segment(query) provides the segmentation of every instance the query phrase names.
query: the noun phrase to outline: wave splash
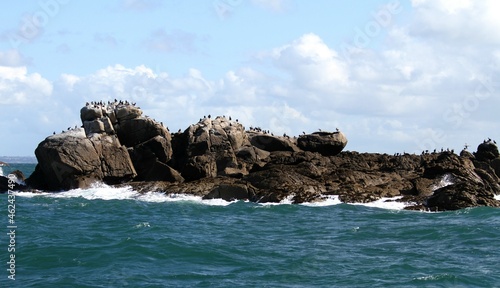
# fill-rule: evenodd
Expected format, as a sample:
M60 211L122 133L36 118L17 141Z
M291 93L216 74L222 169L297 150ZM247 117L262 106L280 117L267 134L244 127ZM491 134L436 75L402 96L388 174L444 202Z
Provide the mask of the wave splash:
M222 199L203 199L199 196L184 194L167 194L160 192L149 192L142 194L134 190L130 186L120 187L112 187L102 183L92 185L89 189L76 189L54 193L20 192L16 192L17 196L30 198L35 197L62 198L83 198L87 200L133 200L154 203L177 202L181 201L190 202L213 206L227 206L240 201L238 200L230 201L226 201ZM374 207L392 210L401 210L413 203L398 202L401 196L390 198L382 198L376 201L367 203L344 203L350 205L360 205L368 207ZM340 200L338 195L324 195L321 200L307 203L302 203L298 205L312 207L323 207L344 204ZM278 203L255 203L261 206L286 205L292 205L294 195L290 195Z

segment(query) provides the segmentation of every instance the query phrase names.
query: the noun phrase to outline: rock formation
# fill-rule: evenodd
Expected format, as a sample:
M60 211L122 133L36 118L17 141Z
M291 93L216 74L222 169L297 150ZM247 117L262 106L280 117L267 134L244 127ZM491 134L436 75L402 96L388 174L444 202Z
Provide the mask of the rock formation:
M500 201L494 199L500 192L500 159L497 145L491 139L479 145L475 154L464 150L458 156L451 151L418 155L404 153L392 155L372 153L342 152L347 144L347 137L341 132L316 132L295 137L276 136L257 127L246 130L242 124L223 117L204 117L183 131L172 134L160 123L143 115L142 109L122 101L111 103L90 103L81 109L80 114L83 126L50 136L40 143L35 151L38 161L35 171L26 181L29 186L37 189L53 191L86 187L96 181L119 185L130 185L139 192L158 191L166 193L188 193L206 198L243 199L259 202L278 202L286 199L294 203L320 201L327 195L338 195L343 202L370 202L385 197L400 196L402 201L415 203L408 209L449 210L478 206L500 207Z
M325 156L333 156L339 154L347 144L347 139L342 132L336 131L338 132L317 132L307 135L300 135L297 142L299 147L300 148L305 151L317 152Z

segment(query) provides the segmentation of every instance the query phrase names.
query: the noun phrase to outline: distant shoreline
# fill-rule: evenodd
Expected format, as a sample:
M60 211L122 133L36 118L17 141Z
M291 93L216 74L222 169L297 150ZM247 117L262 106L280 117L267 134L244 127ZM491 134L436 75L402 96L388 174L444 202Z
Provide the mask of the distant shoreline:
M38 163L36 157L34 156L0 156L0 161L10 164L12 163L21 164L36 164Z

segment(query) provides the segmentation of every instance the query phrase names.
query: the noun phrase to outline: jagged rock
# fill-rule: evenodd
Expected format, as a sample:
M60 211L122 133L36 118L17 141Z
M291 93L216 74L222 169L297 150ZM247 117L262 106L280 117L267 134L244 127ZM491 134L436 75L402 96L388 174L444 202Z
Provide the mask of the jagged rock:
M249 196L248 187L243 184L223 184L211 190L208 194L203 197L203 199L213 199L218 198L223 199L227 201L240 200L248 200Z
M87 121L92 121L99 118L103 117L103 111L101 107L95 106L91 105L93 106L87 106L83 107L80 111L80 117L82 121L82 123L85 123Z
M453 184L439 189L434 192L434 194L427 200L426 207L432 211L437 211L456 210L469 207L485 206L496 207L500 207L500 201L494 199L495 194L483 185L470 182L460 182L462 183Z
M487 141L482 143L478 146L477 151L478 152L474 153L475 158L479 161L489 161L499 157L500 156L497 145L493 142L491 141Z
M22 171L18 170L16 170L9 173L15 177L11 178L4 176L0 176L0 193L7 193L9 190L14 191L24 191L28 189L28 188L24 183L26 179Z
M347 144L347 139L342 132L313 132L315 133L304 135L300 135L297 141L297 144L300 149L307 151L317 152L325 156L333 156L339 154L344 148Z
M341 152L347 144L346 136L340 132L317 132L297 138L272 136L257 128L246 132L240 123L221 117L205 117L182 132L172 135L162 124L145 116L139 108L122 101L105 104L101 101L92 103L81 109L81 117L84 129L76 129L48 137L40 143L35 153L39 162L34 172L26 181L29 187L47 190L55 190L85 187L96 181L103 181L107 183L126 183L140 192L160 191L166 193L186 193L206 198L243 199L258 202L276 202L287 200L296 203L316 201L327 195L338 195L343 202L369 202L385 197L403 196L402 200L416 203L411 209L451 210L477 206L500 207L499 201L493 198L500 193L500 159L497 147L493 141L484 141L473 154L463 150L459 156L450 151L417 155L407 153L390 155L373 153ZM5 178L0 178L0 187Z
M136 176L135 170L125 147L121 146L116 136L100 135L91 138L87 138L83 129L79 128L74 130L48 137L39 144L35 152L39 165L40 170L45 177L46 185L41 184L41 186L45 186L50 190L72 189L86 187L96 181L102 180L110 183L114 183L119 179L130 179ZM27 181L32 183L34 179Z
M287 151L296 152L301 150L295 145L292 141L286 137L282 137L274 136L267 134L256 132L248 132L249 137L250 139L250 143L254 146L258 148L269 152L278 151Z
M186 180L190 181L206 177L214 177L218 175L226 175L226 172L233 170L227 168L241 169L236 157L236 153L243 145L249 145L248 139L243 126L236 122L228 120L223 117L218 117L214 119L208 118L203 119L196 124L192 125L181 134L174 137L174 149L175 153L172 161L174 166ZM244 170L239 171L244 172Z
M321 197L326 191L325 187L322 183L288 169L284 166L278 166L270 169L252 173L244 177L242 180L251 184L256 189L251 198L252 201L264 203L267 202L279 202L290 196L292 203L297 203L310 202Z
M183 177L177 171L166 164L171 158L171 144L165 137L157 136L149 140L134 147L129 149L129 152L133 163L138 175L137 176L136 181L159 181L182 182L184 181Z
M128 120L130 120L138 118L143 114L142 110L137 107L130 105L117 105L115 109L115 115L118 121L120 122Z
M128 119L126 116L125 119L118 118L118 123L114 126L119 139L121 143L127 147L133 147L146 141L157 136L160 136L166 139L170 144L171 140L171 136L168 130L159 123L152 119L143 117L137 118ZM166 151L166 153L171 154L171 151Z
M490 164L491 166L494 170L496 175L500 178L500 158L496 158L492 160Z

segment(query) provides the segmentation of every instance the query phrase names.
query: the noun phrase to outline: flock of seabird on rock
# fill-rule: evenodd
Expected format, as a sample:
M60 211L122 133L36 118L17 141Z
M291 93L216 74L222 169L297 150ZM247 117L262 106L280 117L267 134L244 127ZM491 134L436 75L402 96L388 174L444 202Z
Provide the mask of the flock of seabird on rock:
M121 105L126 105L126 106L130 105L132 106L136 106L136 103L134 102L130 102L126 100L126 101L114 99L114 102L110 101L107 101L107 103L102 101L96 101L86 102L86 107L92 106L91 107L101 108L107 105L107 106L111 106L113 107Z

